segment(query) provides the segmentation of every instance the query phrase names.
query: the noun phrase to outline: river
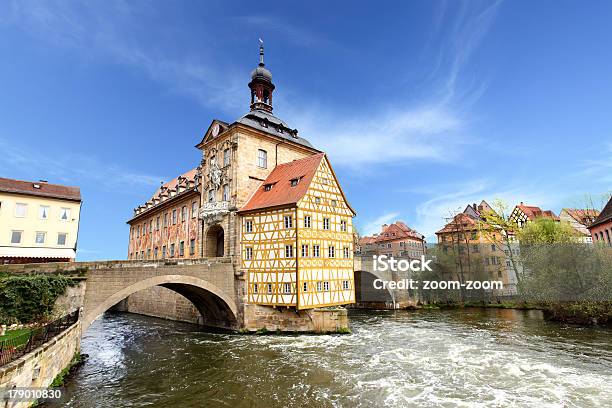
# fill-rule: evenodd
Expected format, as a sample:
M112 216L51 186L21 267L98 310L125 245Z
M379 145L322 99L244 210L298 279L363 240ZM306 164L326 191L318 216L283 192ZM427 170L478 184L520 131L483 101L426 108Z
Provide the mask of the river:
M106 314L89 328L83 339L82 351L90 357L68 381L64 389L64 399L44 407L191 407L214 406L241 407L504 407L515 406L544 407L603 407L612 405L612 329L570 326L544 321L539 312L490 309L350 312L352 335L243 335L203 332L191 325L131 314Z

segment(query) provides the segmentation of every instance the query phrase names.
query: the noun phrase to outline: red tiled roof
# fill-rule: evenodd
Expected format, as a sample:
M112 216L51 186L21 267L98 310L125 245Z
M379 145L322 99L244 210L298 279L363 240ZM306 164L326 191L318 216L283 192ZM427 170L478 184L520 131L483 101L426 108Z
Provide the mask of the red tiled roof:
M478 220L465 213L459 213L453 217L453 220L448 223L440 230L435 233L437 234L441 234L462 231L470 231L478 228Z
M375 237L369 236L365 236L360 238L358 244L360 245L364 245L371 244L375 242Z
M591 224L599 215L600 211L593 209L579 209L567 208L563 210L565 210L567 214L571 216L575 220L581 224L587 226Z
M543 211L540 207L521 205L516 206L521 209L527 216L529 220L533 221L534 219L539 217L550 218L559 222L559 218L552 211L548 210Z
M242 212L266 208L296 204L306 193L310 185L318 167L325 155L324 153L319 153L308 157L279 165L275 167L263 183L258 188L247 202L239 211ZM291 184L291 180L298 178L299 180L298 184L292 188ZM271 190L265 191L265 185L271 185Z
M8 193L21 194L70 200L75 201L81 201L80 188L72 186L67 186L55 184L51 184L44 182L36 182L26 181L4 178L0 178L0 191Z
M380 234L374 238L375 242L382 242L400 239L410 238L423 239L423 235L422 235L408 227L403 221L398 221L385 227L384 227Z

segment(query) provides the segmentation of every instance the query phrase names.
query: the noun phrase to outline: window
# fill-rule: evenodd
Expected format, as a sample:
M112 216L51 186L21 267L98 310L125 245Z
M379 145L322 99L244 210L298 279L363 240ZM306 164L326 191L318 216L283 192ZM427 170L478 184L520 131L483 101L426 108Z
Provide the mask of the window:
M498 278L502 278L502 272L500 271L498 271Z
M256 294L258 293L258 284L256 283L254 284L253 285L253 293Z
M324 281L323 284L323 289L324 291L328 291L330 290L330 286L329 281Z
M70 219L70 213L72 211L68 208L61 208L60 211L60 220L63 221L69 221Z
M350 289L350 285L348 280L344 280L343 282L342 280L342 284L343 290L348 290Z
M195 253L195 239L191 239L190 242L190 249L189 251L190 255L194 255Z
M251 247L246 247L245 250L245 259L248 260L252 260L253 256L253 248Z
M299 178L295 178L290 180L291 186L292 187L296 187L299 182Z
M175 208L172 212L172 225L175 225L177 222L177 211Z
M170 257L174 257L175 253L175 245L173 242L170 246Z
M229 186L230 185L227 184L223 185L223 191L222 189L223 195L222 200L225 201L229 201L230 199L230 193Z
M139 224L138 228L137 237L140 237L141 235L141 227Z
M66 245L67 234L65 233L58 233L57 240L57 245L62 245L60 246Z
M273 287L271 283L268 283L267 286L267 292L268 294L272 294L273 292Z
M45 242L46 233L44 232L36 232L36 236L35 241L36 244L44 244Z
M15 217L19 217L21 218L26 217L27 213L27 204L21 203L16 203L15 208Z
M274 184L265 184L264 187L264 191L270 191L272 189L272 185Z
M214 194L214 190L209 190L208 193L208 202L211 203L215 201Z
M285 245L285 258L292 258L293 256L293 246L291 245Z
M318 245L313 245L313 257L320 257L320 246Z
M147 259L151 259L151 251L150 249L151 248L147 249Z
M157 247L155 247L154 250L154 259L158 259L159 252L159 248Z
M292 216L284 216L284 228L287 229L292 228L293 226L292 220Z
M246 220L245 223L245 231L248 233L252 233L253 231L253 221L251 220Z
M223 165L226 166L230 164L230 151L229 149L225 149L223 153Z
M321 281L317 281L316 284L316 290L320 292L321 290L322 292L322 283Z
M330 222L329 218L323 218L323 229L325 230L329 230L330 228Z
M307 228L311 228L311 216L307 215L304 218L304 227Z
M179 256L182 257L184 256L184 241L180 241L179 246Z
M334 258L335 256L335 247L333 246L329 246L328 249L328 254L329 258Z
M181 210L181 220L182 222L186 221L187 217L187 207L185 206L183 206Z
M346 220L341 220L340 227L341 225L341 230L342 232L346 232L347 230L347 224Z
M387 248L392 248L392 244L390 243L388 243L387 246Z
M491 244L491 251L495 251L496 249L496 248L495 244Z
M12 231L11 236L11 244L20 244L22 240L22 237L23 231Z
M258 166L262 168L267 168L267 153L265 150L259 149L258 152Z
M289 283L284 283L284 293L286 294L290 294L291 292L291 284Z
M309 245L303 244L302 243L301 252L301 256L304 257L308 257L309 255Z
M337 207L337 201L335 200L331 200L331 205L335 207L336 205Z
M160 216L156 217L156 230L159 231L160 227L160 217L158 217Z
M191 218L196 218L198 209L197 203L195 200L193 203L192 201L191 212Z
M163 226L165 229L168 225L168 213L165 213L164 215L163 222Z
M45 206L41 205L39 208L39 219L48 219L50 208L49 206Z
M320 204L321 202L321 201L320 197L315 197L315 202L316 204Z
M165 245L163 246L162 247L162 258L165 259L167 255L167 249Z
M308 284L307 282L303 282L303 292L307 292L308 290Z
M152 235L153 231L153 220L150 220L149 225L149 233L151 233Z
M216 164L216 156L212 155L214 156L211 156L210 161L210 165L211 167Z
M349 258L350 256L350 254L349 247L345 247L344 246L343 251L344 258Z

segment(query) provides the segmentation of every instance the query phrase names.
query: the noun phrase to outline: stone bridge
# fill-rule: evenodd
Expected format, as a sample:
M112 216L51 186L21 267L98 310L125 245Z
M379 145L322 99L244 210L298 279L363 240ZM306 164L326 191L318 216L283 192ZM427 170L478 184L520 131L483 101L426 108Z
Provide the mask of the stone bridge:
M11 265L3 265L2 269L13 273L24 272L52 273L60 271L68 276L83 279L84 283L80 285L81 293L71 307L82 306L82 327L84 332L96 318L134 293L157 286L165 287L187 298L197 309L202 316L202 323L208 326L235 329L243 326L243 312L240 279L236 279L230 258L211 258L207 259L184 260L175 262L155 261L112 261Z
M350 307L358 308L373 309L398 309L416 306L417 294L407 290L399 289L387 290L389 289L376 289L373 282L377 279L385 281L398 281L402 279L410 279L412 275L408 272L374 271L373 262L373 258L370 254L362 256L355 256L354 260L356 304Z

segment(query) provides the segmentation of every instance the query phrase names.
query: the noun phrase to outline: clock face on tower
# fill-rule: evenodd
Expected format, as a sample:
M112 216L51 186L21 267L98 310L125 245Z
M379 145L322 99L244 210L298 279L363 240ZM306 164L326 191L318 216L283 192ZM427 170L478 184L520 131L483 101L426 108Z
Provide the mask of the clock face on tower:
M212 137L216 137L219 133L220 128L218 123L215 123L212 127L211 131L212 135Z

